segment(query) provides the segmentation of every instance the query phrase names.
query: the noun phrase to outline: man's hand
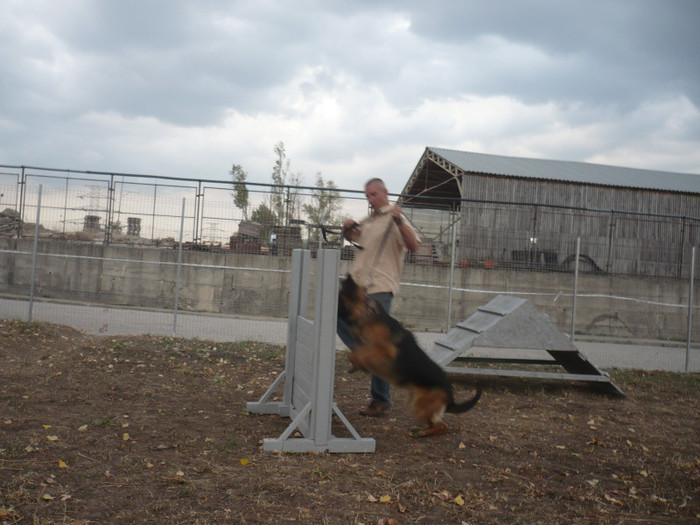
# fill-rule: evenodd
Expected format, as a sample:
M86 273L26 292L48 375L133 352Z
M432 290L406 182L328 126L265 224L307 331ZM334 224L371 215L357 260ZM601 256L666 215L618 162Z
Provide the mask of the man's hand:
M353 241L357 234L358 233L357 228L359 225L354 219L348 218L343 223L343 236L346 240Z
M401 207L395 206L392 209L392 217L394 221L397 225L399 225L403 223L403 219Z

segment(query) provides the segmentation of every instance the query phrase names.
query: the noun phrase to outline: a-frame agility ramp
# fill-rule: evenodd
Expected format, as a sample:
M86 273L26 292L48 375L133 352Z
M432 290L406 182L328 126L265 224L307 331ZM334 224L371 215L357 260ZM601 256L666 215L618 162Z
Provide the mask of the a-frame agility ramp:
M427 351L428 355L449 374L476 376L582 382L590 385L600 392L620 396L625 395L611 380L608 374L594 366L568 337L553 325L546 314L538 310L528 300L504 295L498 295L468 318L460 323L443 338L435 342ZM512 349L541 351L543 359L524 357L474 357L474 352L477 348L488 349ZM513 365L559 365L564 371L558 372L518 369ZM509 368L486 368L467 366L477 362L495 365L508 364ZM455 361L464 362L466 366L451 366Z

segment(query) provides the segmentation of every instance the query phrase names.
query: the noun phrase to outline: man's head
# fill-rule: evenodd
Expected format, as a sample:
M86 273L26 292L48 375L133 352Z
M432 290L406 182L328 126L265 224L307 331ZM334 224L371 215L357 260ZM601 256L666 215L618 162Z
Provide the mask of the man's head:
M365 194L369 204L375 210L379 210L380 208L389 204L388 195L388 191L382 179L374 178L368 181L365 185Z

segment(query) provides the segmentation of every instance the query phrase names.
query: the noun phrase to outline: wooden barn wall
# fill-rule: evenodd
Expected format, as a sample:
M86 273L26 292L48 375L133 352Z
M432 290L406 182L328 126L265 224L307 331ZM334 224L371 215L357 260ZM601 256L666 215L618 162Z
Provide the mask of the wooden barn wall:
M464 264L479 263L489 259L505 265L564 269L571 265L575 253L577 237L581 237L581 252L592 270L619 274L658 277L683 277L689 274L689 248L700 243L700 195L613 188L475 175L465 177L465 199L527 203L539 203L534 205L463 203L458 257ZM610 211L588 211L553 208L541 205L566 206ZM646 216L639 213L686 216L690 218Z

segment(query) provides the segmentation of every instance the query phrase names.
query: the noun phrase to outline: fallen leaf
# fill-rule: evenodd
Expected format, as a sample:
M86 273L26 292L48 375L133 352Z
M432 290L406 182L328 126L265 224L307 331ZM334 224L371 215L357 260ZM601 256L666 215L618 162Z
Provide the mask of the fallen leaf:
M58 436L54 435L50 435L52 436L47 436L47 440L52 441L57 441L59 439Z
M129 434L128 433L124 433L122 438L124 442L125 441L129 441L131 439Z
M610 503L617 505L622 505L622 503L620 501L613 497L608 495L609 494L604 494L604 499Z
M387 495L383 495L385 496L381 496L379 500L382 503L390 503L391 501L391 496Z
M87 431L88 425L87 424L80 426L78 429L78 431L83 432Z
M0 518L18 518L20 517L16 513L12 507L7 508L3 507L0 507Z
M667 503L668 501L666 498L660 497L656 495L651 495L651 501L655 503Z
M460 506L464 506L465 502L462 496L460 495L454 498L453 502Z
M246 458L241 458L240 461L241 465L245 466L249 464L250 463L249 460L245 459Z
M54 497L47 493L47 494L42 495L42 499L49 501L51 501L55 499Z
M377 498L370 494L367 498L367 501L372 502L376 502L377 500Z
M53 425L49 425L45 424L46 425L42 425L44 429L49 429L53 427Z
M176 472L176 476L180 477L184 477L184 475L185 475L183 471L179 470Z
M437 497L439 497L437 498L443 501L446 501L451 498L451 494L447 491L445 490L443 491L432 494Z
M68 468L67 464L63 461L59 459L58 464L59 468Z

